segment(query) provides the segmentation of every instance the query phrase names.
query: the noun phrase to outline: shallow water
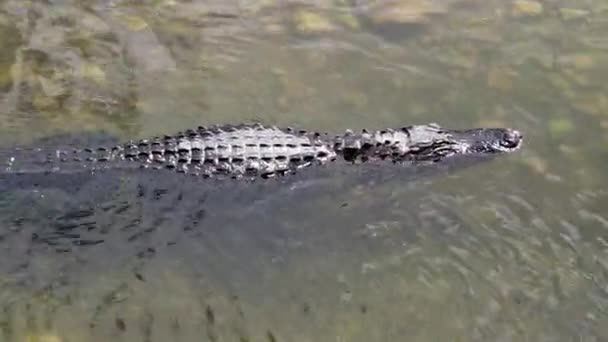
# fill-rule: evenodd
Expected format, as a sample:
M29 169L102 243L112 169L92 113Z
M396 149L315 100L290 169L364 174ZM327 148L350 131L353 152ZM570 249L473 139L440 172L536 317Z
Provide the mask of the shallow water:
M336 177L301 184L304 189L191 182L174 178L137 184L97 178L80 195L53 189L38 193L13 192L0 195L0 341L602 341L608 339L608 177L604 176L608 163L608 6L602 1L407 1L197 1L31 1L0 1L0 142L3 146L34 141L48 136L104 130L120 138L142 137L204 124L261 121L324 131L401 126L435 121L446 127L499 126L515 127L525 134L525 148L510 156L445 175L357 184ZM92 244L71 245L74 231Z

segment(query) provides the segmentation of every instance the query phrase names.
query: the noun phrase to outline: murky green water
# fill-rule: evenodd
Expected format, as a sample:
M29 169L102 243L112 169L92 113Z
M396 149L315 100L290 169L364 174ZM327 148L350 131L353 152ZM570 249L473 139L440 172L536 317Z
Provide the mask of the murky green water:
M393 1L157 0L0 1L0 143L27 143L44 136L104 129L122 138L172 132L194 125L258 120L327 131L433 122L452 127L505 126L521 129L527 139L523 150L515 155L454 174L416 182L345 188L335 184L302 199L285 189L250 202L238 196L208 208L204 233L181 236L170 223L154 242L169 236L180 244L135 257L120 239L102 248L82 250L82 254L32 251L28 246L9 245L6 232L15 230L14 222L1 220L0 260L0 341L608 341L608 77L608 4L601 0L565 1L397 0ZM36 204L52 212L56 202L49 196Z

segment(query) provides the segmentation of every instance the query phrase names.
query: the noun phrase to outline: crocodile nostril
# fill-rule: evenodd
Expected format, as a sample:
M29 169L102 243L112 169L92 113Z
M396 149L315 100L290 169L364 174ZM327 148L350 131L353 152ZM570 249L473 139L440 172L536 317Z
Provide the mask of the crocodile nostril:
M510 129L511 130L507 130L503 135L503 138L501 142L501 145L508 148L515 148L519 146L523 138L521 133L519 131Z

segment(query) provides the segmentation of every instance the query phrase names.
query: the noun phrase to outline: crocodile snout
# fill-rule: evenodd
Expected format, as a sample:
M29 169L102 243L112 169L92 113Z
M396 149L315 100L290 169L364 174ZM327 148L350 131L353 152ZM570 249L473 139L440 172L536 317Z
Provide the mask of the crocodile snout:
M512 129L508 129L504 132L503 137L501 144L502 146L510 149L514 149L519 147L523 141L523 136L518 130Z

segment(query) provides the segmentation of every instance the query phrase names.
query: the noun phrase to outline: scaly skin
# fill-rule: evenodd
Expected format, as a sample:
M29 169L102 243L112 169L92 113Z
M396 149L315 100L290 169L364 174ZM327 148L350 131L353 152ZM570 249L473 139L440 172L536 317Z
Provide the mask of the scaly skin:
M446 130L435 124L410 126L397 129L388 129L371 132L364 130L359 133L348 131L339 136L253 124L249 125L203 127L162 137L129 142L110 147L100 146L93 148L57 149L45 154L42 150L32 153L14 152L2 167L2 173L71 172L77 170L96 170L126 168L140 168L172 169L178 172L211 177L221 177L240 178L252 176L270 177L289 174L309 166L339 161L353 163L388 161L402 163L436 162L455 155L472 154L492 154L510 152L518 149L522 142L521 134L515 130L498 128L483 128L467 130Z

